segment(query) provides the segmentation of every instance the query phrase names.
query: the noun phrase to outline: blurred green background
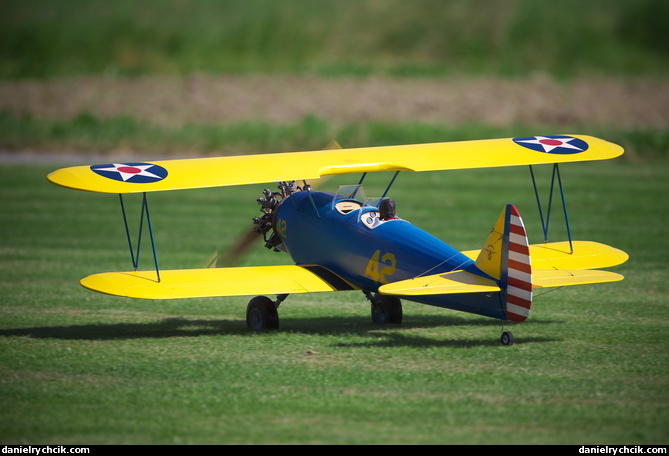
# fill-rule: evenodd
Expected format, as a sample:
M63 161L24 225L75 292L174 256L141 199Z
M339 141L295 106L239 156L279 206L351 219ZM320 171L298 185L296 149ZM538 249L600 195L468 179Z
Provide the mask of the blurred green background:
M520 76L539 71L566 78L589 73L636 75L666 75L669 68L669 41L666 36L669 3L663 0L564 0L559 2L543 0L240 0L115 0L5 0L0 3L0 76L5 78L46 77L80 74L124 74L212 72L312 72L325 75L382 73L400 75L478 73Z
M53 151L179 155L220 155L320 148L335 138L345 147L497 137L570 132L601 136L625 146L628 158L669 156L669 42L663 27L669 18L669 2L662 0L410 0L116 0L0 0L0 149L7 151ZM282 106L295 115L270 119L260 115ZM257 116L233 116L253 104ZM429 82L435 92L452 98L430 100ZM380 82L355 89L355 80ZM523 117L512 115L524 108ZM402 112L413 104L413 113Z

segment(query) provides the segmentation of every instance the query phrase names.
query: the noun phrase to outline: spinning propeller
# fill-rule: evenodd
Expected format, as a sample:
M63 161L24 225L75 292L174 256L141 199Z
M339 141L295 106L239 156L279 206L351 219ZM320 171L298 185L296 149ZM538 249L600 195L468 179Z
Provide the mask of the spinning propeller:
M295 187L287 188L288 183L281 183L279 186L279 192L273 192L268 189L264 190L264 197L257 200L261 208L262 216L253 218L254 226L240 234L232 244L228 247L222 246L210 257L206 267L211 268L230 267L239 263L241 259L259 239L264 239L268 248L275 248L276 239L268 238L264 235L271 229L271 213L280 201L294 191L300 190L303 188ZM328 180L329 176L304 182L304 187L315 189ZM333 141L324 149L342 149L338 142Z

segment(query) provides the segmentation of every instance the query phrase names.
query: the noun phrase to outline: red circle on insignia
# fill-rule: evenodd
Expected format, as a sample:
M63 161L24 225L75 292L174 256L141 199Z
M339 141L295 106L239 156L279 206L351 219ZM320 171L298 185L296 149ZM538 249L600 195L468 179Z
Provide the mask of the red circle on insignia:
M543 145L554 146L559 146L563 144L563 141L554 139L542 139L538 141Z
M123 167L119 167L116 169L120 172L131 174L136 174L141 172L141 169L135 167L127 166L121 166Z

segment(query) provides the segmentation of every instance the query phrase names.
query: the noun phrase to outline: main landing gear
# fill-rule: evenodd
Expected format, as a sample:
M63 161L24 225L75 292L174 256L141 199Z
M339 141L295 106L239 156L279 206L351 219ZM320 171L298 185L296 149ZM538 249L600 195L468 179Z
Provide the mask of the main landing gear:
M248 304L246 314L247 328L258 331L263 330L274 330L279 329L278 305L289 295L279 295L276 301L273 301L269 298L265 296L258 296L252 299Z
M255 331L270 330L275 330L279 329L279 324L278 307L289 295L279 295L275 302L265 296L258 296L254 298L248 303L246 315L246 320L248 328ZM372 321L376 324L401 324L403 313L401 300L395 297L364 292L371 305L371 313ZM503 330L500 340L504 346L510 346L514 344L514 337L512 332Z
M365 296L366 296L371 305L371 311L372 321L376 324L401 324L403 315L401 300L395 297L379 294L380 293L373 294L369 292L365 292Z
M247 327L252 330L258 331L279 329L278 306L286 299L288 295L279 295L275 302L265 296L258 296L252 299L248 304L246 314ZM374 294L367 292L365 294L371 305L371 313L372 321L377 324L400 324L402 321L402 305L400 299L394 297L382 295L378 293Z

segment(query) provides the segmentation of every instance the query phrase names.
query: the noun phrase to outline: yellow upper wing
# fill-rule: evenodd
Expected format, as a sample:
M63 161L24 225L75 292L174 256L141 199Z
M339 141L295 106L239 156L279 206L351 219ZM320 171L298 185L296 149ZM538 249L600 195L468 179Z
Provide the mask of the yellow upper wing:
M56 170L47 177L54 183L66 187L86 191L108 193L130 193L240 185L283 181L316 179L324 176L349 173L383 171L428 171L511 166L611 159L623 154L623 150L620 146L595 137L572 135L564 137L564 147L555 148L553 143L562 141L554 139L510 138L440 143L269 154L155 161L146 163L120 163L97 166L81 166ZM580 146L571 148L570 142Z

